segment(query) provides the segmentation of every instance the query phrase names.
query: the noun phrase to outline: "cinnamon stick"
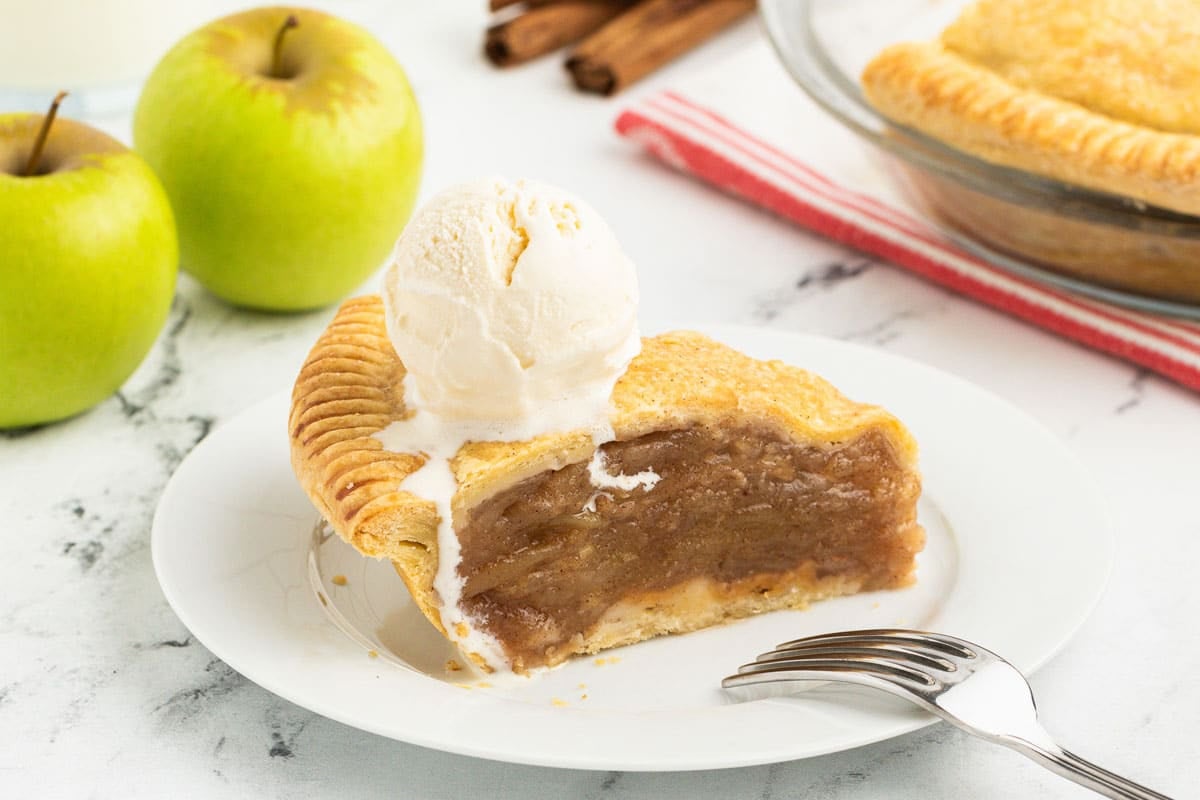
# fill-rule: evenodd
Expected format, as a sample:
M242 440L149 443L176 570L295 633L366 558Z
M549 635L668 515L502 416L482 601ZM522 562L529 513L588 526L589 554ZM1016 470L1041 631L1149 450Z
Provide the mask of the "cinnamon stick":
M755 0L644 0L584 40L570 57L566 65L577 87L585 91L612 95L678 56L697 46L755 9Z
M489 28L485 37L484 52L496 66L504 67L519 64L577 41L600 28L623 12L630 4L630 0L561 0L557 2L539 5L507 21Z
M557 2L561 2L564 0L489 0L489 10L495 12L522 2L527 7L533 8L553 4Z

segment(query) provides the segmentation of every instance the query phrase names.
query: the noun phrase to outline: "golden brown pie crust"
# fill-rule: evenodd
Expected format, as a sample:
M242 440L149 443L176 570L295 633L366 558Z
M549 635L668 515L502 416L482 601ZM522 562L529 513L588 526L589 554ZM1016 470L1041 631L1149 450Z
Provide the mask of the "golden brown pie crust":
M1151 4L1135 0L983 0L970 6L935 42L897 44L886 49L868 64L861 79L868 99L885 117L985 160L1187 214L1200 215L1200 105L1195 100L1195 87L1200 80L1200 9L1188 0L1164 0Z
M382 303L376 295L347 300L314 346L294 386L289 424L293 467L306 493L338 533L365 555L391 559L425 616L444 633L432 583L438 566L437 519L434 503L402 491L399 484L424 463L421 455L387 452L373 435L405 416L401 382L405 371L386 335ZM915 554L923 537L915 521L915 500L918 489L915 442L898 420L881 408L851 402L820 377L782 363L757 361L693 332L675 332L643 340L643 349L613 390L611 420L618 441L691 426L755 425L770 428L806 445L833 446L872 432L886 437L905 481L911 486L904 544ZM655 600L655 613L635 620L621 608L614 608L576 652L588 652L666 632L690 630L725 619L774 608L801 607L809 600L858 590L853 582L834 576L808 582L809 592L739 595L739 588L699 580ZM468 442L450 463L459 485L451 504L456 530L477 504L529 478L590 458L595 448L587 432L543 435L527 442ZM643 598L633 598L630 608L643 606Z

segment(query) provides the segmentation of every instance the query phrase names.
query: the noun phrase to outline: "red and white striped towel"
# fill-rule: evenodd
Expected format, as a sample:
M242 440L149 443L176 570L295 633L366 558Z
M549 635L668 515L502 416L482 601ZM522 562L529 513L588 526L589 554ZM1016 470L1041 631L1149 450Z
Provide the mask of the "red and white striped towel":
M1078 342L1134 362L1193 389L1200 390L1200 324L1143 313L1046 287L994 268L953 245L908 209L863 144L801 94L763 46L754 48L689 81L682 89L650 95L618 116L617 132L639 142L664 162L781 215L824 236L885 259L934 282Z

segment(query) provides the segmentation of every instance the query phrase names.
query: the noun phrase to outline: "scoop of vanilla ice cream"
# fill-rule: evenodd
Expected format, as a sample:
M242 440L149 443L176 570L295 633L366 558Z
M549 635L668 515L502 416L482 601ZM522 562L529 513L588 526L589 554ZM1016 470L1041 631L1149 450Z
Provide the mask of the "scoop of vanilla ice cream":
M546 413L548 409L607 400L614 384L641 347L637 321L638 286L634 265L623 253L609 227L591 207L561 189L533 181L490 179L455 187L439 194L414 216L402 234L385 278L383 292L389 336L407 371L405 390L408 405L448 420L515 421Z

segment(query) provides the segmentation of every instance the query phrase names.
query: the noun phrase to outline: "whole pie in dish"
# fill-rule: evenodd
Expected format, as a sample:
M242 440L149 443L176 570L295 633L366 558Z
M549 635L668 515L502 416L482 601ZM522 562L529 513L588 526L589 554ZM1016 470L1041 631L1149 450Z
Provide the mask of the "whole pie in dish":
M294 470L315 505L342 537L367 556L390 559L428 619L483 667L527 671L582 654L776 609L801 608L813 600L910 584L924 535L915 517L920 485L913 439L897 419L880 408L850 401L820 377L778 362L757 361L696 333L679 332L648 338L611 393L612 440L598 446L587 431L548 433L523 441L465 443L449 463L456 487L450 504L454 555L439 544L438 506L401 485L427 461L423 453L386 450L378 434L410 414L403 393L405 370L388 337L382 301L370 295L346 302L314 347L295 384L289 422ZM434 584L440 558L457 558L459 617L448 616ZM465 628L473 626L498 646L499 655L472 648Z
M867 99L886 117L979 158L1186 214L1200 215L1200 103L1196 100L1200 77L1200 5L1191 0L981 0L969 6L934 42L893 44L872 60L861 77Z

